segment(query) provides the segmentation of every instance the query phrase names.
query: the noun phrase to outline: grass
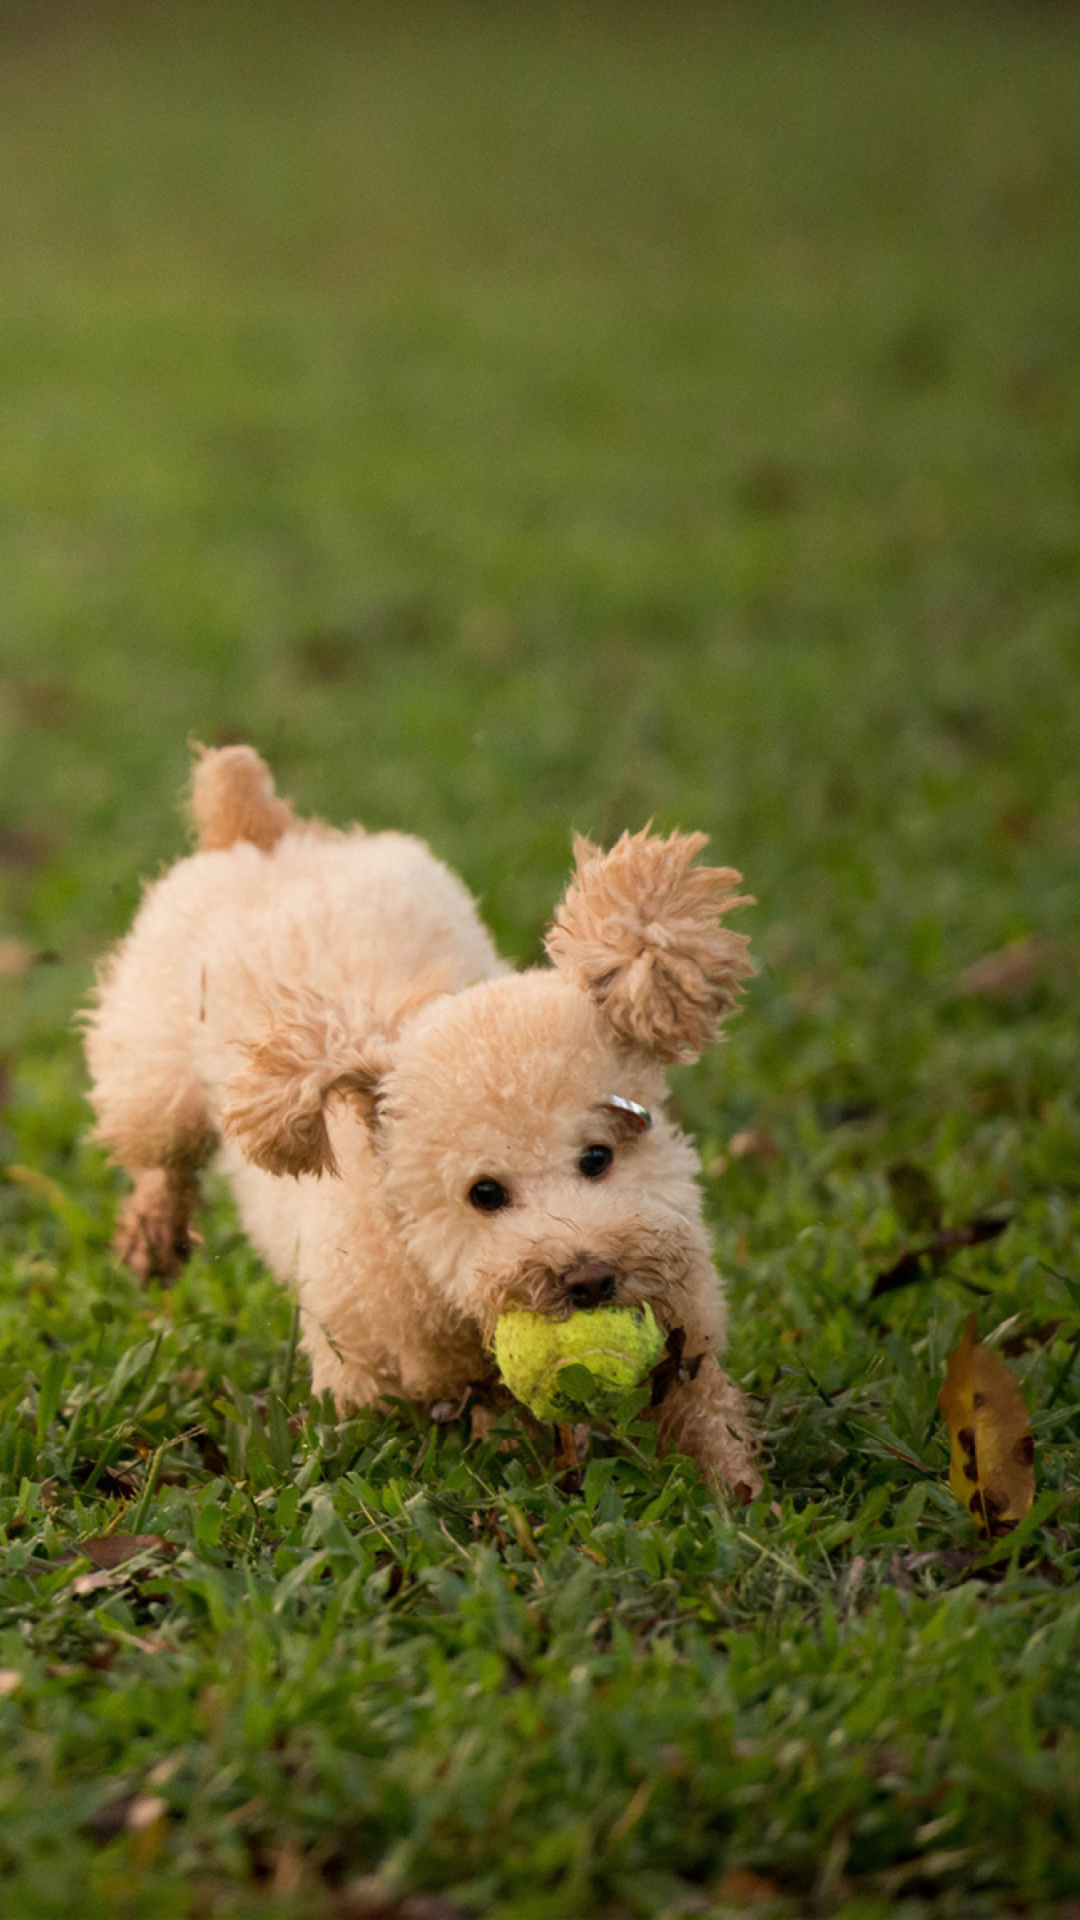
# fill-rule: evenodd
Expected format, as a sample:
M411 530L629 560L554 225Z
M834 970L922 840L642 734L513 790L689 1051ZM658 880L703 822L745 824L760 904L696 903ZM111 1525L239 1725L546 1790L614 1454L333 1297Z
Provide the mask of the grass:
M641 1916L1041 1912L1080 1896L1077 1532L1080 1162L1075 986L1080 945L1077 562L1080 557L1077 19L1056 8L354 6L10 9L0 28L0 572L0 900L4 934L57 959L0 980L5 1086L0 1236L0 1907L5 1916L277 1915L282 1920L636 1920ZM509 1454L403 1410L340 1425L311 1408L288 1303L245 1248L224 1195L211 1193L201 1248L175 1290L141 1293L108 1252L117 1181L85 1137L84 1077L71 1025L97 953L129 923L141 879L175 854L188 737L254 737L303 807L422 832L468 878L507 951L529 962L565 877L571 826L607 838L646 819L706 828L759 898L747 920L762 969L727 1048L676 1078L676 1108L701 1141L720 1263L732 1282L732 1369L759 1399L773 1451L767 1493L747 1512L716 1511L682 1460L651 1461L647 1429L595 1444L580 1492L562 1488L546 1447ZM1039 1496L1028 1522L986 1555L951 1495L935 1394L968 1310L1010 1355L1034 1415ZM990 1213L1006 1231L876 1298L873 1279L930 1230ZM1029 963L1009 996L958 991L964 968L1025 936Z

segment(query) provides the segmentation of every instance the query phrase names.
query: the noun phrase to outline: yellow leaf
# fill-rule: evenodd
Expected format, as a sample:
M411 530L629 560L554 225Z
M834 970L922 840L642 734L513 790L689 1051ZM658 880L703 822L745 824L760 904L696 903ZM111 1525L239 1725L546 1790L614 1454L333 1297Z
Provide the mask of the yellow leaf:
M974 1314L968 1316L964 1335L950 1356L938 1403L950 1432L950 1486L959 1502L970 1512L980 1532L991 1538L1007 1534L1028 1512L1033 1502L1035 1486L1033 1434L1025 1403L1015 1377L1002 1359L979 1341Z

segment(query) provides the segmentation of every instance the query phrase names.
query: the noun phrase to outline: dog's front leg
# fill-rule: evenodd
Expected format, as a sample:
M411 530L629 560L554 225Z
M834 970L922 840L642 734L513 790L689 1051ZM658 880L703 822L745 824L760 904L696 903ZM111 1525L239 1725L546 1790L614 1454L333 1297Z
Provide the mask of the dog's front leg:
M710 1485L742 1504L750 1500L762 1489L762 1476L754 1461L755 1439L753 1424L744 1398L710 1352L695 1354L689 1342L682 1353L672 1354L669 1380L654 1413L663 1444L673 1446L693 1459Z

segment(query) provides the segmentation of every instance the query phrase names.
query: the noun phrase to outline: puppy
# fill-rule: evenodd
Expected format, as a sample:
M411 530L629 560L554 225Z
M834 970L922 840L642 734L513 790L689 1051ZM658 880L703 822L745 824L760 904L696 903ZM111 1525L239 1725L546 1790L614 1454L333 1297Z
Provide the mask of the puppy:
M551 965L513 973L499 957L464 885L416 838L301 822L275 793L264 762L246 746L202 753L192 794L199 849L149 887L131 933L105 965L85 1028L96 1132L135 1183L118 1220L116 1249L140 1278L174 1276L187 1255L198 1168L216 1152L252 1242L278 1277L296 1287L315 1393L329 1389L341 1411L396 1396L434 1404L494 1379L490 1340L499 1313L515 1304L559 1316L604 1302L649 1303L670 1338L654 1409L663 1440L691 1455L711 1482L746 1500L760 1488L748 1410L720 1367L725 1305L702 1217L695 1150L663 1114L666 1063L697 1058L737 999L750 968L746 938L717 924L737 899L737 872L691 865L705 836L624 835L608 854L578 839L575 874L546 939Z

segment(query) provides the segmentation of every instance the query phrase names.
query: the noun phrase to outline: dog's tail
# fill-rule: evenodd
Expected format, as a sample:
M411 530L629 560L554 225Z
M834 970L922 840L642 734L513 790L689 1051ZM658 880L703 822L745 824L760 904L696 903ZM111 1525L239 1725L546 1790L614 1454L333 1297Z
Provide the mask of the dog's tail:
M269 852L287 831L299 824L289 805L277 796L268 767L251 746L236 745L217 749L198 747L192 782L191 803L199 850L222 850L243 839Z

